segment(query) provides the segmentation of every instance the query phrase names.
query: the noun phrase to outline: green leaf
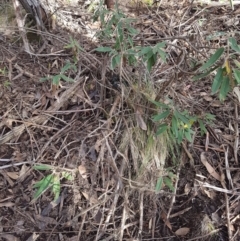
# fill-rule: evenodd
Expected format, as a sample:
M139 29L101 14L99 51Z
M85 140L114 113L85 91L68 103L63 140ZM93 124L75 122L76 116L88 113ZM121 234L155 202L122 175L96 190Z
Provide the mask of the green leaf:
M191 131L189 130L185 130L184 133L185 138L190 142L192 142L192 138Z
M40 81L43 82L52 78L52 76L48 76L50 77L46 77L40 78Z
M210 67L215 63L216 63L216 61L220 58L224 51L224 48L219 48L210 58L210 59L198 70L203 71Z
M141 48L140 53L139 51L138 56L141 57L141 56L149 54L150 53L148 52L153 53L152 50L153 49L149 46Z
M206 113L205 115L205 119L210 120L215 120L215 115L209 114L211 113Z
M212 68L206 72L203 73L199 75L193 77L194 82L195 81L203 78L207 76L219 67L217 66L216 66Z
M222 82L219 94L219 97L220 101L221 101L225 100L228 93L230 89L230 81L228 76L224 76Z
M218 70L216 75L213 81L212 88L212 94L215 94L219 89L221 85L223 77L223 73L224 69L220 67Z
M154 100L149 99L149 101L156 105L157 107L161 107L165 109L170 109L170 107L168 105L161 102L158 102Z
M173 116L177 117L176 118L176 119L180 119L184 124L189 124L189 119L185 117L187 116L181 114L180 112L176 111L174 111Z
M150 72L153 66L155 65L157 57L156 59L156 55L152 55L147 61L147 68L149 72Z
M164 184L173 192L174 192L174 188L173 183L171 179L167 177L164 177L163 180Z
M61 75L55 75L57 76L53 76L52 81L53 84L55 85L59 85L60 79L61 79Z
M236 39L231 37L232 38L229 38L230 47L237 52L240 53L240 48L238 44L237 43Z
M207 131L204 124L203 125L203 121L199 119L198 122L199 123L201 136L203 136Z
M74 179L71 173L69 172L65 172L65 171L61 173L63 177L70 181L73 181Z
M40 184L42 185L39 186L39 183L37 183L33 186L35 187L39 187L38 189L34 196L34 199L36 199L40 196L41 196L43 192L47 190L52 183L53 174L51 174L47 176L40 181Z
M111 52L112 50L112 48L110 47L99 47L95 49L96 51L101 52Z
M67 82L74 82L74 80L72 78L68 77L65 75L61 75L61 78Z
M66 71L70 69L74 69L76 72L76 66L74 65L69 62L68 63L67 62L63 68L62 66L60 73L61 71L61 74L65 73Z
M233 69L233 72L237 83L240 84L240 70L236 69Z
M240 62L234 59L234 62L239 69L240 67Z
M158 122L156 121L160 121L160 120L168 117L170 113L170 110L167 110L167 111L160 113L162 114L154 115L153 117L153 121Z
M58 198L60 194L60 179L58 175L54 175L53 179L52 180L52 191L54 195L54 200L55 202Z
M172 117L172 121L171 130L172 132L177 139L178 135L178 122L175 116Z
M157 193L162 189L163 183L163 178L161 177L159 177L157 181L157 183L155 189L156 193Z
M49 165L41 164L37 164L32 167L36 170L51 170L55 167Z
M113 56L111 60L111 69L115 69L116 66L120 64L121 60L121 58L120 54Z
M165 132L166 130L167 132L168 126L165 122L164 124L160 125L156 133L156 135L159 135Z

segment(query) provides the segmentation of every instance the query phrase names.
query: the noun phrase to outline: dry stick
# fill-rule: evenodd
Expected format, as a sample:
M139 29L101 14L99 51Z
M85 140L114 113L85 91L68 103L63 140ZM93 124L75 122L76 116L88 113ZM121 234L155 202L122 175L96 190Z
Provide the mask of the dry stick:
M87 214L86 212L83 216L83 218L81 222L81 226L80 226L77 238L77 240L80 240L81 235L83 228L84 223L85 225L86 214Z
M144 192L141 192L140 195L140 211L139 224L139 228L138 237L141 241L142 237L143 225L143 206Z
M122 241L123 239L124 232L125 228L125 224L128 217L127 218L126 206L127 205L123 204L123 210L121 218L122 218L121 223L120 233L119 237L119 241Z
M18 137L23 133L26 127L29 127L37 123L38 124L44 124L51 118L45 116L47 115L41 114L39 116L33 117L29 119L21 125L17 127L15 127L9 132L4 135L0 138L0 144L4 144L12 140L13 138ZM48 108L48 111L58 111L71 96L74 95L75 91L76 93L80 87L79 85L80 81L76 81L73 85L62 94L58 100L52 106Z
M235 133L234 148L234 156L236 164L238 164L238 152L239 138L239 134L238 119L238 106L239 105L235 104Z
M229 240L231 240L232 234L230 218L229 201L227 193L224 193L225 197L225 204L226 212L227 224ZM233 185L231 177L229 170L228 157L228 146L227 149L225 152L225 163L227 170L226 169L227 176L231 185L232 190L233 189ZM224 178L221 177L221 183L223 187L223 188L227 189L224 180L225 182ZM222 175L221 175L221 176L225 177Z
M167 215L167 218L166 219L168 220L170 216L173 206L173 205L175 202L177 189L179 178L180 173L183 161L181 160L183 159L181 156L181 158L178 169L177 170L176 183L175 181L174 191L170 205Z

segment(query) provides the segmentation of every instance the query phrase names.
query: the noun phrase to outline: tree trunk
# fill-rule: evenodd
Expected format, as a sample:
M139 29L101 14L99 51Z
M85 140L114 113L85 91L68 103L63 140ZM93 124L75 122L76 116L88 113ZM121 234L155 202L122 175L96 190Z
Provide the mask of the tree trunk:
M47 20L48 20L46 12L42 6L41 5L39 1L40 0L19 0L19 1L28 14L30 14L32 18L33 18L37 25L41 30L45 30L46 28Z

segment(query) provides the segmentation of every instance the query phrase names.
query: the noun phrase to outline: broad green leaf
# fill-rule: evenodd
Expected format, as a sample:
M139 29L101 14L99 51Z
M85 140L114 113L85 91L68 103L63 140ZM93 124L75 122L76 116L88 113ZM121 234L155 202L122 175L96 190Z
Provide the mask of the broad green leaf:
M67 75L61 75L61 78L67 82L74 82L74 79L71 78L66 76Z
M232 37L230 38L229 39L230 47L237 52L240 53L240 48L238 44L237 43L236 39Z
M162 189L163 183L163 178L161 177L159 177L157 181L157 183L155 189L156 193L157 193Z
M234 62L239 69L240 69L240 62L234 59Z
M152 53L152 48L149 46L141 48L140 52L138 54L139 57L145 55L149 53L149 52Z
M203 125L203 121L199 119L198 122L199 123L201 136L203 136L207 131L204 124Z
M157 57L156 59L156 55L152 55L147 61L147 68L149 72L150 72L153 66L155 65Z
M40 78L40 81L43 82L52 78L52 76L48 76L50 77L46 77Z
M210 58L199 70L199 71L203 71L210 67L215 63L216 63L216 61L220 58L224 51L224 48L219 48Z
M168 126L167 124L163 124L161 125L160 125L156 133L156 135L159 135L165 132L166 130L167 132Z
M233 72L237 83L240 84L240 70L236 69L233 69Z
M175 115L176 119L180 119L184 124L189 124L189 120L186 116L181 114L180 112L176 111L174 111L173 115L174 117Z
M178 133L177 141L179 145L182 141L183 139L184 130L182 129L180 129Z
M96 51L101 52L111 52L112 50L112 48L110 47L99 47L95 49Z
M221 85L223 77L223 71L225 70L220 67L218 70L216 75L213 81L212 88L212 94L215 94L219 89Z
M52 81L53 84L55 85L59 85L60 79L61 79L61 75L55 75L57 76L53 76Z
M206 113L205 116L207 120L215 120L215 115L209 114L211 113Z
M225 100L225 99L227 95L230 90L230 81L228 76L224 76L222 82L219 94L219 97L220 101L221 101Z
M176 179L176 176L173 172L169 171L168 174L168 176L172 179Z
M190 130L185 130L184 133L185 138L190 142L192 142L192 138Z
M166 46L166 42L160 42L162 43L158 43L155 47L159 49L161 48L165 48Z
M172 132L177 139L178 135L178 122L175 116L173 116L172 119L172 124L171 128Z
M61 70L62 75L65 71L66 71L70 69L74 69L76 72L76 66L69 62L67 63L66 64Z
M54 175L53 179L52 180L52 191L54 195L54 200L55 202L58 198L60 194L60 179L58 175Z
M49 175L41 180L41 182L40 180L41 184L38 189L34 196L34 199L36 199L45 191L49 188L50 185L51 187L52 182L53 174L51 174ZM38 188L37 182L34 186L34 187L37 186Z
M65 171L61 173L63 177L70 181L74 180L74 179L72 175L70 172L65 172Z
M174 192L174 188L173 183L171 179L167 177L164 177L163 180L164 184L172 191Z
M111 60L111 68L113 69L118 65L119 65L121 61L121 57L118 53L118 55L113 56Z
M219 67L217 66L214 67L207 71L199 75L193 77L194 82L195 81L203 78L207 76Z
M153 121L155 121L156 122L168 117L170 113L170 110L166 110L168 111L163 112L160 114L153 116Z
M49 165L41 164L37 164L32 167L36 170L51 170L55 167Z
M158 53L163 61L166 62L166 53L162 50L160 49L159 48Z
M161 102L158 102L154 100L149 99L149 101L156 105L157 107L161 107L165 109L170 109L170 107L168 105Z

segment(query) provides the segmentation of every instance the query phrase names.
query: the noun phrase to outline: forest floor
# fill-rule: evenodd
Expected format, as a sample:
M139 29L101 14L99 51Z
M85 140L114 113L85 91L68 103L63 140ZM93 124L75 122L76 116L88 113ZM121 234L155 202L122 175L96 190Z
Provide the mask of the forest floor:
M0 9L0 171L0 240L15 241L42 240L46 241L141 240L216 240L221 241L240 240L239 161L239 116L240 90L230 92L224 101L220 101L217 94L211 94L214 72L198 80L193 81L198 69L220 46L228 50L228 37L239 39L239 9L237 4L234 9L220 1L212 1L205 4L185 1L160 1L160 5L149 7L142 5L127 11L124 7L125 19L136 19L129 24L139 32L131 40L133 45L141 48L165 42L166 62L161 57L155 60L150 73L143 61L139 59L135 66L129 64L122 53L121 60L116 68L112 69L113 60L107 53L96 51L97 47L113 48L116 38L107 40L97 35L103 26L99 21L92 22L93 14L90 8L97 9L98 5L90 6L87 1L56 2L56 19L49 29L40 33L33 24L26 30L31 53L25 51L12 6L12 1L5 0ZM156 136L160 122L153 121L154 115L163 112L164 104L181 113L186 111L192 116L198 116L206 125L204 134L197 123L193 123L191 141L183 139L180 143L168 131ZM216 63L221 66L230 55L230 51ZM216 116L212 121L205 120L206 113ZM168 115L167 127L172 123ZM163 104L155 105L154 101Z

